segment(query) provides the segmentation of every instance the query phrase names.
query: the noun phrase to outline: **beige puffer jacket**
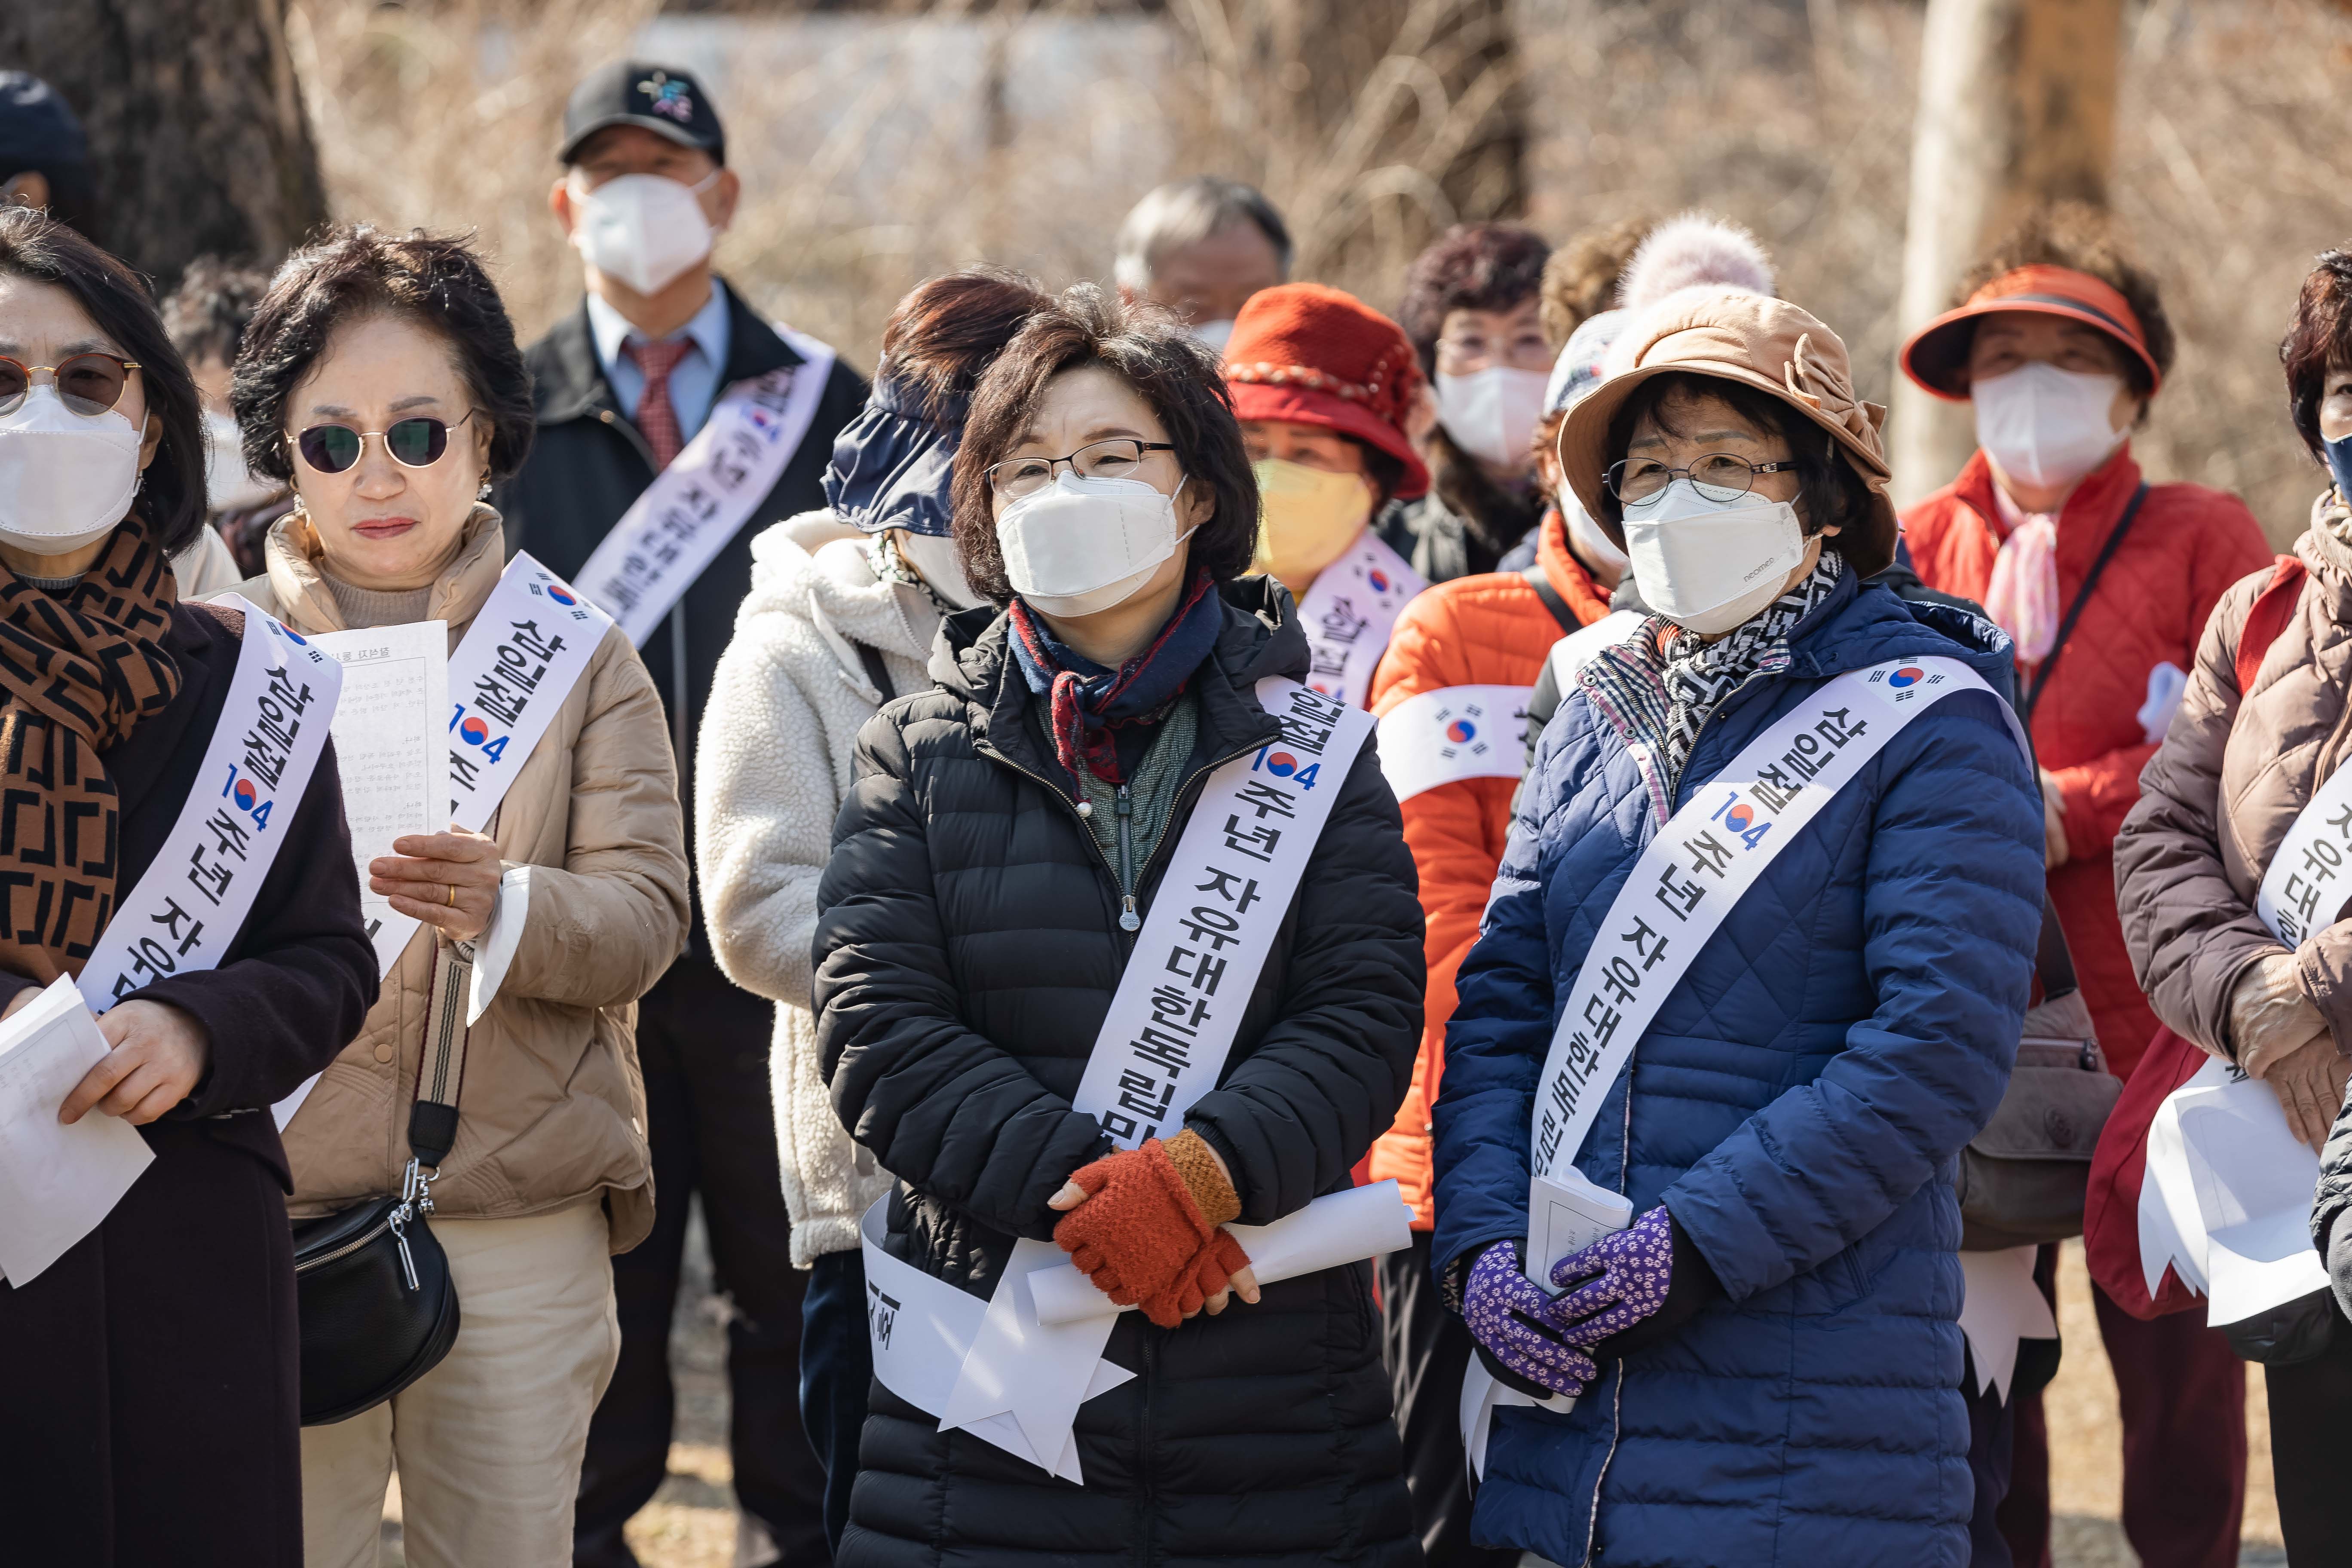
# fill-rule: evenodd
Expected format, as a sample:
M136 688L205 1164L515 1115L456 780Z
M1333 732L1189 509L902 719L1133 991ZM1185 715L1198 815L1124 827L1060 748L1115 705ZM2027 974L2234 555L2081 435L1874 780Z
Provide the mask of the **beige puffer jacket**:
M651 1229L654 1202L643 1084L634 1044L635 1004L674 961L686 940L688 873L674 762L659 697L626 636L612 629L536 747L489 825L507 866L533 865L525 932L493 1003L469 1033L456 1143L433 1190L436 1217L517 1217L601 1198L607 1207L612 1251L627 1251ZM358 1036L331 1065L284 1134L297 1190L289 1206L295 1218L315 1217L400 1188L436 953L434 937L414 936ZM268 574L238 590L303 633L344 629L338 605L318 574L316 536L299 512L276 525L266 542ZM425 617L448 621L452 650L497 584L505 561L499 517L478 506L455 562L433 589Z
M2314 790L2352 754L2352 518L2324 496L2295 551L2309 571L2294 611L2266 652L2251 688L2242 698L2234 668L2242 635L2253 602L2273 578L2269 568L2242 580L2223 595L2205 629L2180 707L2141 778L2142 796L2125 820L2114 851L2121 924L2136 972L2158 1018L2210 1052L2225 1054L2231 994L2249 963L2284 949L2254 913L2255 896L2268 863ZM2339 884L2296 954L2302 989L2326 1020L2340 1047L2352 1043L2352 926L2330 923L2349 888Z

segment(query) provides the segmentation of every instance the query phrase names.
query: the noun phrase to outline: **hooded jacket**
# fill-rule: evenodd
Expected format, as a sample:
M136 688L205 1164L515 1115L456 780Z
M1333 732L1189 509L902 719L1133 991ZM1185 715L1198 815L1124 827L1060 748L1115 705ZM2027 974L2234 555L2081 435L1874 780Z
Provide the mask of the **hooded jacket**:
M819 880L830 855L835 817L852 789L852 750L858 731L884 700L929 688L926 660L940 616L919 589L876 577L867 554L868 537L828 511L815 511L768 530L752 542L753 583L717 673L698 749L702 766L697 784L698 865L716 961L732 982L778 1004L769 1066L783 1192L792 1218L793 1262L805 1268L820 1256L857 1247L857 1219L889 1187L890 1178L841 1125L819 1066L812 994ZM875 687L860 647L878 652L891 690Z
M884 1241L893 1255L978 1296L991 1292L1014 1237L1050 1238L1057 1216L1045 1203L1076 1168L1109 1150L1099 1125L1070 1106L1127 960L1117 884L1041 729L998 611L950 616L930 661L937 689L887 703L858 736L855 773L817 896L817 1037L835 1110L861 1144L898 1176ZM877 1384L840 1562L847 1568L1040 1562L1152 1564L1246 1557L1262 1564L1412 1566L1419 1562L1366 1269L1342 1267L1265 1287L1263 1300L1163 1331L1126 1313L1104 1354L1139 1376L1080 1407L1076 1427L1083 1490L919 1412ZM1221 1079L1186 1118L1224 1157L1249 1223L1265 1224L1341 1186L1403 1094L1422 1018L1421 911L1394 804L1370 745L1350 768L1244 1013ZM1169 828L1138 880L1145 915L1209 771L1279 736L1253 691L1258 678L1306 675L1308 653L1286 594L1260 578L1223 587L1223 628L1191 680L1199 722Z
M1724 1291L1662 1342L1610 1363L1568 1415L1527 1407L1498 1410L1472 1526L1475 1542L1528 1549L1555 1563L1696 1568L1770 1563L1814 1568L1960 1568L1973 1497L1962 1380L1960 1221L1952 1186L1958 1152L1990 1119L2005 1089L2028 997L2042 898L2039 793L1995 697L1969 690L1932 704L1887 742L1783 848L1707 940L1601 1100L1575 1165L1642 1212L1663 1202ZM1598 925L1661 822L1643 765L1614 722L1580 689L1548 728L1518 807L1479 939L1461 968L1436 1121L1434 1266L1442 1275L1495 1241L1527 1235L1531 1109L1556 1016ZM1831 596L1794 628L1784 669L1755 672L1717 706L1680 775L1674 808L1700 794L1748 742L1832 676L1899 657L1948 656L1993 679L2010 656L2006 637L1981 619L1858 584L1850 568Z
M627 1251L651 1229L654 1202L644 1093L634 1042L635 1004L677 958L685 934L687 872L674 768L658 698L625 635L612 627L509 787L488 827L507 867L531 867L524 932L488 1009L469 1031L456 1142L432 1190L436 1218L519 1218L601 1199L608 1214L612 1251ZM330 1065L285 1131L296 1219L320 1216L400 1189L433 982L446 942L426 926L412 936L359 1032ZM345 630L342 614L319 571L316 535L299 512L273 528L266 547L269 572L237 591L301 633ZM496 585L504 563L500 519L489 506L476 507L454 560L432 587L425 618L446 620L453 651Z
M1454 976L1475 936L1507 834L1517 780L1483 776L1444 784L1400 803L1405 836L1415 860L1426 924L1424 948L1429 974L1423 1033L1410 1087L1393 1124L1374 1145L1368 1172L1371 1180L1397 1179L1415 1215L1414 1229L1432 1228L1430 1113L1443 1079L1444 1030L1454 1003ZM1461 685L1533 686L1563 628L1531 584L1519 573L1498 573L1456 578L1424 592L1405 606L1374 678L1370 706L1377 717L1423 692ZM1589 625L1610 614L1610 597L1570 552L1561 513L1549 510L1538 532L1538 568L1580 624Z
M2139 795L2139 777L2160 741L2143 716L2162 666L2186 675L2214 606L2228 587L2273 557L2252 514L2236 497L2191 484L2154 484L2085 605L2031 717L2039 764L2055 775L2063 793L2069 859L2048 872L2048 883L2103 1049L2117 1076L2128 1077L2157 1026L2126 950L2116 899L2115 836ZM1951 484L1905 512L1906 545L1918 575L1928 587L1982 603L2008 527L2002 520L1989 461L1979 450ZM2067 497L2058 521L2056 552L2060 605L2069 606L2143 479L2126 443ZM2020 668L2020 691L2030 686L2032 671Z

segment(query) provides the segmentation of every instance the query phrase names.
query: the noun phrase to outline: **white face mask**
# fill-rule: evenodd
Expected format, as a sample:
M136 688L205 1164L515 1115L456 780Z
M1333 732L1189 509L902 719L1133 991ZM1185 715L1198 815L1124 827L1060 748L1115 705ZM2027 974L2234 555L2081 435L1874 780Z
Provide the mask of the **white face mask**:
M1623 525L1627 552L1643 603L1654 612L1694 632L1710 636L1730 631L1766 606L1780 595L1783 582L1806 556L1807 541L1792 503L1771 501L1751 491L1727 504L1706 500L1688 479L1678 479L1645 507L1626 509Z
M2032 362L2010 372L1974 383L1971 388L1978 443L2004 473L2041 488L2068 486L2099 466L2126 437L2111 425L2110 412L2123 384L2116 374L2068 372L2045 362Z
M717 172L692 187L659 174L625 174L588 191L573 190L574 225L572 240L589 266L619 280L639 294L655 294L710 254L715 235L695 197L718 179Z
M257 504L276 493L276 486L252 474L242 450L240 427L233 416L207 409L203 416L207 447L206 484L209 505L215 511L238 510Z
M1556 494L1569 536L1580 558L1612 572L1621 579L1631 564L1626 554L1612 542L1584 507L1572 487L1564 481L1558 488Z
M1227 318L1219 320L1196 323L1192 328L1192 334L1209 348L1222 354L1229 342L1235 325L1234 319Z
M1531 464L1530 438L1542 413L1549 377L1547 374L1495 366L1463 377L1439 373L1435 377L1440 422L1456 445L1469 455L1498 468L1518 468Z
M1192 531L1180 531L1175 498L1138 479L1088 479L1066 469L1049 485L1010 502L995 523L1006 575L1013 589L1034 609L1053 616L1076 617L1111 608L1139 591Z
M973 608L982 601L969 584L953 542L950 537L919 533L905 530L895 530L895 544L901 558L938 595L961 608Z
M123 519L139 487L144 424L135 428L118 409L86 417L68 409L51 383L32 384L17 409L0 418L0 542L39 555L63 554L106 537Z

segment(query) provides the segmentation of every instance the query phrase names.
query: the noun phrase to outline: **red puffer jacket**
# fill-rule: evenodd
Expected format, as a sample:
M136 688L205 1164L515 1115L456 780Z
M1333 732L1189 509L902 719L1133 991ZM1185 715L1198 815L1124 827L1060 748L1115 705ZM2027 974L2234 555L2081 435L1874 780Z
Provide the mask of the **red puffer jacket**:
M2186 675L2214 605L2231 584L2271 562L2272 553L2251 511L2233 495L2192 484L2154 484L2078 620L2039 700L2032 727L2040 764L2056 775L2063 790L2069 859L2049 874L2050 890L2112 1070L2126 1078L2158 1024L2139 989L2122 938L2111 852L2116 832L2139 795L2139 775L2159 741L2141 717L2164 664ZM1979 450L1950 486L1920 501L1904 515L1905 539L1915 568L1927 586L1982 602L2005 533L1989 462ZM2056 550L2060 605L2068 607L2143 479L2127 444L2079 484L2059 514ZM2031 685L2031 670L2021 666L2021 694Z
M1369 1180L1398 1178L1419 1230L1433 1227L1431 1114L1442 1074L1445 1026L1454 1006L1454 973L1471 946L1503 851L1517 781L1509 777L1456 779L1402 800L1403 833L1419 872L1429 976L1424 1005L1424 1031L1409 1089L1390 1131L1379 1138L1369 1157ZM1561 628L1534 588L1517 573L1468 575L1438 584L1417 596L1402 612L1374 677L1369 706L1381 716L1419 693L1464 685L1533 686ZM1609 595L1569 553L1562 518L1555 507L1544 515L1538 558L1548 582L1583 624L1609 614Z

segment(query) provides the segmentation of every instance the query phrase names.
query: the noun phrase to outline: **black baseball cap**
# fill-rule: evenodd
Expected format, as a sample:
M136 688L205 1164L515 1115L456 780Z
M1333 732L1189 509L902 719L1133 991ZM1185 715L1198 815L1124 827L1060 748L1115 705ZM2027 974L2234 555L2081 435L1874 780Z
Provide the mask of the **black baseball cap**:
M685 146L700 149L724 164L724 132L705 91L691 74L678 68L625 59L598 69L578 83L566 104L559 160L569 165L586 139L609 126L628 125L646 130Z
M89 162L88 141L77 117L56 90L41 79L21 70L0 71L0 180L25 171L44 171Z

